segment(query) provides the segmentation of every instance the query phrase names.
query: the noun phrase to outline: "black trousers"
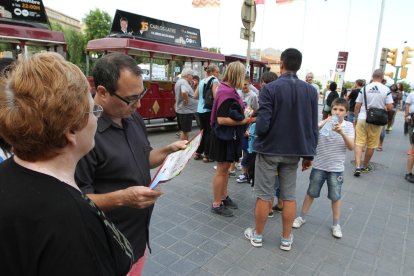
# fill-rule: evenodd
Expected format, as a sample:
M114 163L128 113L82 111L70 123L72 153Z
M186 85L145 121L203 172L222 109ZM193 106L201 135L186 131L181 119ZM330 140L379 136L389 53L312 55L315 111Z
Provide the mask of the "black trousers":
M207 112L205 113L197 113L199 117L200 121L200 127L202 131L203 129L203 134L202 139L196 153L200 154L204 154L205 156L209 156L210 144L210 135L211 129L210 122L211 112Z

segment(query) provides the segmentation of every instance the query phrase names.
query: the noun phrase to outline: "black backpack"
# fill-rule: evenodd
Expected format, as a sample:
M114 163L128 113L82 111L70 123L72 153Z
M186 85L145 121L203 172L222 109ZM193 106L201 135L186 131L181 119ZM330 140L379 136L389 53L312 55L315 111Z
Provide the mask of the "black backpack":
M209 81L208 82L204 84L203 90L204 108L207 109L212 109L214 100L212 88L213 88L213 82L215 79L215 77L211 77Z
M338 93L335 91L331 91L331 92L328 96L326 100L326 105L330 108L332 104L332 103L335 99L339 97Z

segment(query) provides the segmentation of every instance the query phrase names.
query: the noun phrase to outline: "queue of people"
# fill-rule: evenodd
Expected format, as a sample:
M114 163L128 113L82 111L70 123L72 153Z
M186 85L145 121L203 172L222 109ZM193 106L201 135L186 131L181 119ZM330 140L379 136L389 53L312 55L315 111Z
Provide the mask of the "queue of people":
M332 235L338 239L343 236L340 220L341 195L346 150L355 150L355 177L372 170L368 163L378 145L382 127L366 123L367 109L374 107L391 111L395 100L388 87L382 84L384 72L378 69L373 72L371 84L366 85L360 80L347 99L336 93L336 83L331 84L329 92L336 96L323 108L324 118L318 123L318 103L319 93L313 82L313 74L308 74L304 82L296 75L302 64L302 53L291 47L281 53L280 76L270 72L263 75L260 92L252 92L250 79L245 77L246 67L240 62L230 63L219 81L219 67L210 64L206 69L206 78L198 81L191 69L185 68L175 86L176 102L180 140L158 149L152 147L142 118L136 110L147 91L144 86L142 72L133 58L121 53L114 53L103 56L96 62L93 72L96 94L92 99L87 80L79 68L55 53L41 53L15 63L9 72L2 76L0 84L0 135L3 140L2 147L10 156L0 166L0 199L3 207L0 211L0 232L3 236L0 257L6 263L2 271L8 275L22 274L73 275L141 275L147 250L151 251L149 240L149 225L155 202L162 195L162 191L145 186L151 181L150 169L159 166L170 153L186 148L194 114L198 114L204 135L194 157L207 163L215 160L217 166L212 182L212 201L210 211L215 215L231 217L239 206L228 194L229 173L243 156L242 173L237 179L237 183L252 183L256 200L253 225L244 230L244 235L253 247L262 247L264 239L263 235L267 220L276 209L282 213L282 230L279 247L285 251L291 250L294 240L292 228L302 228L314 199L319 197L322 186L327 182L328 196L332 203ZM299 216L296 207L296 178L299 165L304 172L312 167L308 188ZM406 99L405 119L411 128L411 116L414 112L414 97ZM407 163L406 181L413 182L414 155L410 154ZM206 93L210 93L214 99L212 106L207 105ZM328 135L319 131L329 126ZM272 206L277 193L278 203ZM412 150L414 142L411 134L410 139ZM387 126L391 132L392 123Z

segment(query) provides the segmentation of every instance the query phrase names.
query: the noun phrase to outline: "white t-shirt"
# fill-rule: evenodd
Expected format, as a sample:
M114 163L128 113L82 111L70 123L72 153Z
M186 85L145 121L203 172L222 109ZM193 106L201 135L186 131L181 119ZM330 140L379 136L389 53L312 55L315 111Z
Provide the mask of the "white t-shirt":
M406 99L406 104L410 104L409 109L409 113L411 113L409 114L414 113L414 92L413 92L411 93L410 93Z
M356 100L356 103L362 103L358 116L358 120L366 120L366 112L364 96L364 89L366 92L367 104L367 108L378 108L385 109L385 105L393 103L391 92L389 88L381 83L377 82L372 82L365 87L361 89Z
M319 135L317 148L316 149L316 155L313 164L313 168L330 172L343 172L346 153L346 146L344 140L341 135L334 131L328 136ZM345 120L340 124L346 136L347 136L354 140L355 134L354 128L352 123Z

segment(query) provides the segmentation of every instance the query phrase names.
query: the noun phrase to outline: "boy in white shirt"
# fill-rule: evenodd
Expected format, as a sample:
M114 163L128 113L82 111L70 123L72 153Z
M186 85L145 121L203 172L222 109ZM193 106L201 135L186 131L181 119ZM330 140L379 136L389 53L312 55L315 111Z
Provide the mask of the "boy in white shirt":
M310 176L310 181L306 196L305 196L300 216L295 219L293 223L293 228L300 228L306 221L306 216L313 202L314 198L318 198L323 184L327 181L328 191L328 197L332 202L333 224L331 228L333 237L342 238L342 232L339 223L340 216L341 196L341 189L343 182L343 177L346 149L353 150L354 146L354 141L355 131L352 123L343 119L347 116L349 109L349 103L343 98L338 98L333 101L331 108L332 115L319 124L319 130L328 122L332 120L332 116L338 116L338 123L333 123L333 129L329 136L319 135L318 144L312 170Z

